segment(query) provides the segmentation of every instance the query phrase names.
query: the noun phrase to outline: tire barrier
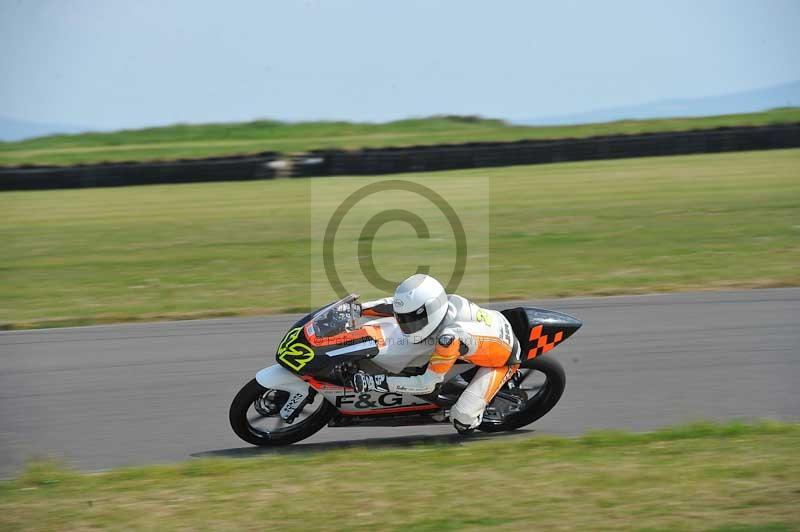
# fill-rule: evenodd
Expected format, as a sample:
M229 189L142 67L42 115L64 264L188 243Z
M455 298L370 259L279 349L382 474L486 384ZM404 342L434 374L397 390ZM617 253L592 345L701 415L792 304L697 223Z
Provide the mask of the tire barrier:
M288 162L277 153L267 152L251 156L227 157L159 162L136 162L84 165L66 167L42 166L0 167L0 190L22 190L74 188L268 179L278 176L305 177L347 175L371 175L578 161L790 148L800 147L800 123L767 126L728 128L674 132L506 142L493 142L353 150L319 150L292 156Z
M291 177L303 177L345 175L370 175L533 164L641 157L789 148L800 147L800 123L780 125L713 129L692 131L542 140L527 140L512 142L474 143L453 145L416 146L401 148L366 149L356 151L320 150L293 156Z
M51 189L126 186L139 185L270 179L275 177L276 170L279 166L277 153L266 152L253 156L227 157L161 162L127 162L123 163L82 165L65 167L53 166L33 166L6 168L0 166L0 190L26 190Z

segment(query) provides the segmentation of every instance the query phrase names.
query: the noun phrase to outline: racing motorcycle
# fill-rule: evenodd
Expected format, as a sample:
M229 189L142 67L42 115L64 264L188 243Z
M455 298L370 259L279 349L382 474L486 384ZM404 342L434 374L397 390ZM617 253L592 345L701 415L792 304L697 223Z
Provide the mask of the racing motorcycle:
M277 364L264 368L237 393L230 407L229 419L234 432L246 442L260 446L288 445L307 438L326 426L336 427L366 425L381 426L407 426L448 422L449 409L458 399L478 368L466 361L458 361L445 376L444 381L433 393L421 396L379 391L356 393L351 387L351 377L359 369L373 374L386 373L403 376L419 375L425 372L433 346L421 344L418 352L403 350L403 357L387 351L381 327L397 326L393 317L375 319L356 326L358 295L352 294L303 317L294 324L279 344L276 355ZM479 430L486 432L510 431L530 424L545 415L556 405L565 388L565 373L561 364L547 353L577 331L583 324L577 319L564 313L534 308L518 307L501 311L509 321L522 349L519 358L520 368L487 406Z

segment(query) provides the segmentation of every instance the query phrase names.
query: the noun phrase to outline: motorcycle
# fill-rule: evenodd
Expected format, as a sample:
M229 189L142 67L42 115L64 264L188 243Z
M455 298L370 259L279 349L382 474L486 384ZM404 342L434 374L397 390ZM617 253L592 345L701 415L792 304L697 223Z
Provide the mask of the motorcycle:
M402 357L386 347L381 328L397 326L393 317L373 319L357 327L357 295L352 294L303 317L294 324L279 344L276 355L277 364L264 368L237 393L229 409L229 420L234 432L246 442L260 446L275 446L291 444L309 437L326 426L335 427L367 425L378 426L403 426L448 423L449 408L456 402L478 368L460 359L446 375L442 384L434 393L420 396L378 391L357 394L351 387L351 378L354 371L362 370L372 374L387 373L403 376L419 375L425 372L433 346L421 344L417 351L404 349ZM578 330L583 322L567 314L543 309L518 307L500 311L508 320L520 344L519 368L488 405L478 429L485 432L511 431L530 424L546 414L556 405L565 388L565 373L562 365L548 353Z

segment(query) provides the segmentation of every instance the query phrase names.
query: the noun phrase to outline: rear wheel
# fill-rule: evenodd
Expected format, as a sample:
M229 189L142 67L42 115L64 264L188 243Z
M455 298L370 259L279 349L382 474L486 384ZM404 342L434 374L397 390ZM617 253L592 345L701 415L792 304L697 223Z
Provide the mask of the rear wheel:
M565 372L563 366L554 358L544 355L527 362L525 367L505 385L487 408L479 430L486 432L494 432L514 430L526 426L547 414L558 402L565 388Z
M240 438L249 443L260 446L277 446L291 444L309 437L325 426L335 412L335 408L320 395L316 395L311 403L306 405L303 410L291 424L287 423L281 418L279 413L289 396L287 392L264 388L254 378L240 390L232 402L229 413L230 426Z

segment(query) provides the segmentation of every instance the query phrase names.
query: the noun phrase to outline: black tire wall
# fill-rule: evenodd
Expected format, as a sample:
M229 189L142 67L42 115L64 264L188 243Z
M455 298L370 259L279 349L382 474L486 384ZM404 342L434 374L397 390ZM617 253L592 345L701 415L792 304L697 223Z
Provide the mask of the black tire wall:
M395 148L367 149L355 151L331 150L315 151L293 157L292 177L303 177L345 175L373 175L412 172L425 172L456 169L554 163L560 162L744 151L800 147L800 123L781 125L714 129L693 131L546 140L534 140L499 143L476 143Z
M475 143L358 150L354 151L332 150L317 151L292 156L290 176L295 177L350 175L372 175L564 162L642 157L792 148L800 147L800 123L766 126L710 129L692 131L545 140L526 140L513 142ZM84 165L66 167L42 166L0 167L0 190L23 190L123 186L157 184L270 179L276 176L275 166L271 164L281 158L277 153L267 152L253 156L229 157L163 162L138 162Z
M67 166L35 166L4 168L0 166L0 190L27 190L123 186L249 180L274 178L275 172L269 164L277 158L275 153L264 153L257 156L216 158L162 162L133 162Z

